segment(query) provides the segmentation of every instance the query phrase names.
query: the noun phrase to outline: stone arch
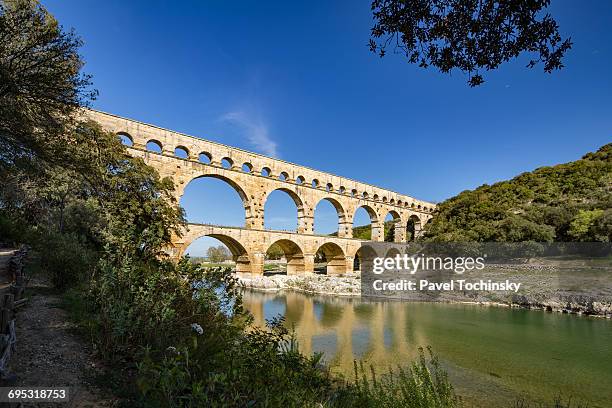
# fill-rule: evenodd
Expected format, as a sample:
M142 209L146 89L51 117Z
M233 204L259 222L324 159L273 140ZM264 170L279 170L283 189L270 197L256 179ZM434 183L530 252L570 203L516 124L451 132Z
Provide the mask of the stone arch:
M363 208L367 213L370 219L371 231L371 235L370 239L373 241L380 241L382 237L383 230L382 232L381 222L377 213L372 207L366 204L364 204L357 207L353 213L350 222L353 228L355 227L354 223L354 219L357 212L359 208Z
M336 211L336 214L338 218L338 227L337 231L339 236L347 236L348 232L347 219L347 214L344 208L340 202L334 198L330 197L323 197L317 202L313 208L313 220L316 224L316 210L318 206L322 201L326 201L332 204L332 205ZM314 230L314 224L313 226L313 232Z
M189 149L187 149L187 147L180 145L176 147L174 151L174 156L179 158L188 159L189 157Z
M122 144L126 146L131 147L134 145L134 140L131 135L126 132L118 132L116 135L120 140Z
M157 153L162 153L163 151L163 146L161 142L155 139L151 139L146 142L145 147L147 151Z
M394 247L390 247L386 252L385 255L386 258L394 257L393 258L397 256L395 255L401 255L401 253L399 249Z
M403 242L405 239L404 231L400 214L395 210L391 209L386 212L384 218L381 219L383 223L384 231L384 240L387 242ZM387 230L386 224L388 215L391 215L393 223L393 227L392 233Z
M241 168L243 172L248 173L252 173L253 171L253 166L251 163L247 162L246 162L242 164Z
M229 249L232 256L232 260L235 262L236 272L246 273L250 273L252 272L250 256L244 246L236 239L227 235L211 233L209 234L203 234L195 235L185 242L182 250L179 255L182 255L191 243L198 239L206 236L214 238L221 242Z
M292 241L288 239L280 239L271 244L268 248L275 244L280 247L283 252L287 262L287 275L293 275L305 272L305 267L303 251L299 245Z
M249 199L246 193L238 183L232 179L228 177L222 175L211 173L205 173L192 178L179 190L177 190L179 193L179 202L185 191L185 190L190 183L197 179L206 178L212 178L220 180L224 182L230 186L239 196L242 202L245 212L245 221L244 225L248 227L253 217L251 201Z
M299 176L295 179L295 183L299 185L303 184L305 182L305 178L304 177L300 175L301 176Z
M264 221L266 216L265 212L266 204L271 194L275 191L280 191L286 193L293 201L296 207L297 211L297 227L296 232L303 232L306 227L305 212L304 203L298 194L290 189L281 187L282 188L275 188L266 193L264 199L262 203L262 208L264 212L263 217L262 223L265 229L265 225Z
M329 275L334 274L344 274L347 270L347 261L344 252L340 246L332 242L328 242L321 245L317 250L315 254L315 263L318 261L325 261L325 273Z
M353 271L359 271L361 272L365 270L372 271L374 258L377 257L377 253L371 246L366 244L359 247L353 255Z
M204 152L200 152L198 156L198 161L201 163L206 164L210 164L212 161L212 156L210 153L206 152L202 151Z
M263 167L261 171L261 176L267 177L271 177L271 171L269 167Z
M221 161L221 166L226 169L232 169L234 166L234 162L231 158L227 157L223 157Z
M278 179L282 181L289 181L289 174L287 172L283 171L279 173Z
M421 233L422 229L422 224L421 220L417 215L413 214L408 219L406 228L408 241L413 241L419 237Z

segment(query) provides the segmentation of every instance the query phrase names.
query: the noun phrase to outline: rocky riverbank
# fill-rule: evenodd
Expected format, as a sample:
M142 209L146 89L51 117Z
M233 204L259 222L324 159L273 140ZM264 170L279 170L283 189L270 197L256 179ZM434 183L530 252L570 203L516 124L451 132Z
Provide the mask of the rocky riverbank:
M544 310L565 313L591 315L612 318L612 277L608 273L579 271L574 270L570 273L547 267L536 266L529 268L522 267L512 270L505 268L490 269L481 277L495 281L507 279L522 283L518 293L480 290L476 291L452 291L439 293L431 299L420 297L413 300L428 300L441 302L470 303ZM342 276L331 276L312 274L291 276L283 275L255 276L241 273L238 277L242 286L249 289L263 291L273 291L290 290L314 294L341 296L361 296L361 280L358 274Z
M360 296L361 292L359 275L349 275L340 277L312 274L290 276L284 275L274 275L264 276L244 274L236 274L242 286L249 289L268 291L293 290L307 293L318 294L342 296Z

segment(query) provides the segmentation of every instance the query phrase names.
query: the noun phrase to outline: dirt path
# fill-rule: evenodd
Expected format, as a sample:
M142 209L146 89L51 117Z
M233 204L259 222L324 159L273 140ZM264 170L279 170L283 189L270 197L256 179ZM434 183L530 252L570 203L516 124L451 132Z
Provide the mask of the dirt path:
M99 370L99 366L92 357L90 348L79 336L72 331L73 327L65 311L59 307L60 298L43 285L28 288L28 303L18 311L16 321L17 349L11 360L11 372L17 376L16 386L49 387L69 387L70 403L61 405L73 407L107 407L115 405L113 399L106 396L91 382L92 374ZM44 405L24 405L28 406L46 406Z

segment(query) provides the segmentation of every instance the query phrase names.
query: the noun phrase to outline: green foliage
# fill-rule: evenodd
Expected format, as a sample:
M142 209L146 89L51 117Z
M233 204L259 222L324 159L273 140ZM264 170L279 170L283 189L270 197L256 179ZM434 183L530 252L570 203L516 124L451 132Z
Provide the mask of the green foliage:
M568 235L579 241L589 241L594 238L594 234L590 233L598 220L604 216L604 212L601 208L596 210L579 210L578 212L570 224Z
M266 252L266 259L274 260L278 260L282 258L285 254L281 247L276 243L275 243L270 246Z
M231 255L228 249L224 245L220 245L216 247L212 247L212 246L207 249L207 257L209 262L218 263L227 260L231 259Z
M562 58L571 47L571 39L561 39L556 21L545 10L551 1L495 0L444 0L421 1L411 0L373 0L371 5L375 22L371 31L370 50L383 57L389 48L405 55L410 63L414 63L424 68L434 66L445 74L457 69L469 74L469 86L479 86L484 80L479 71L495 69L525 52L538 55L530 60L528 68L542 62L547 73L563 67Z
M372 368L370 377L367 375L362 364L358 365L355 361L355 382L340 394L338 406L349 407L409 407L419 408L423 407L440 408L458 407L459 403L452 386L448 380L446 372L441 368L438 360L428 347L428 359L423 349L419 347L419 358L406 369L400 367L397 372L390 370L388 374L378 377Z
M298 351L295 340L284 327L281 320L271 321L267 330L257 328L241 333L229 342L222 342L217 333L210 333L204 329L202 334L193 333L189 345L169 351L160 363L156 363L147 356L140 366L139 386L143 394L142 402L148 406L200 406L215 407L238 406L268 406L272 407L289 406L314 406L332 391L330 378L327 371L318 366L320 356L306 357Z
M353 237L359 239L370 240L371 238L371 225L369 224L367 225L361 226L357 226L353 228Z
M240 329L243 319L239 314L242 306L234 301L236 319L227 319L223 313L223 308L230 304L228 295L237 296L235 283L227 274L221 279L215 278L209 273L205 273L204 269L185 260L175 266L172 262L152 260L146 262L129 259L122 264L115 264L102 260L100 269L90 285L89 299L98 311L100 333L98 343L99 350L109 359L120 359L138 355L141 349L148 348L157 353L169 346L177 346L184 339L189 337L191 323L196 323L214 332L216 326L236 324L236 330ZM193 282L200 282L205 279L214 283L199 295L194 296ZM226 297L219 298L214 295L214 291L223 285Z
M99 256L98 252L94 250L84 241L83 237L73 233L64 234L53 231L47 231L43 234L36 236L38 240L35 245L36 254L40 257L41 269L47 273L52 284L58 289L63 290L67 288L89 280L95 268Z
M0 240L9 240L31 244L38 252L53 282L62 288L75 284L90 273L96 257L106 248L106 258L125 258L148 259L162 255L164 247L170 243L173 235L179 234L183 221L183 211L175 203L172 181L161 179L155 170L145 165L142 160L127 156L125 148L113 134L104 131L95 123L85 122L72 129L70 143L63 153L74 158L69 166L52 165L44 162L33 168L8 167L0 171L6 181L0 188L0 212L5 220L6 229L0 230Z
M474 190L464 192L439 204L437 213L431 222L425 226L425 238L434 241L501 241L510 242L533 241L549 242L556 241L591 241L608 242L612 240L612 144L607 144L594 153L587 154L579 161L539 169L520 175L511 180L490 185L484 185Z
M355 226L353 229L353 237L358 239L369 240L371 239L371 224L360 226ZM384 238L386 242L393 242L394 239L395 225L394 221L387 221L383 223L384 233ZM337 235L336 233L331 235Z
M35 0L5 0L0 2L0 168L21 160L29 161L32 156L56 161L57 152L63 150L66 143L65 130L71 122L74 111L95 97L96 93L89 90L90 78L79 73L83 64L78 51L82 41L72 32L65 32L55 19Z

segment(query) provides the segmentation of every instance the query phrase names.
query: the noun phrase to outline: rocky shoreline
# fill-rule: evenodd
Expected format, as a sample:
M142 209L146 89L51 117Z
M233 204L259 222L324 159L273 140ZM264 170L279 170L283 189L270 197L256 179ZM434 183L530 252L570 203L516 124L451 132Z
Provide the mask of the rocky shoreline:
M585 315L608 318L612 318L612 300L607 287L598 291L587 289L570 291L550 287L541 281L527 285L530 289L510 294L483 291L475 292L468 291L444 293L431 300L439 302L475 304L486 306L499 306L521 308L580 315ZM284 275L275 275L263 276L244 274L236 274L241 286L247 289L252 290L271 292L287 290L311 294L340 296L347 297L361 297L361 282L359 274L340 276L331 276L312 274L290 276ZM521 279L533 281L533 276L527 275ZM425 299L416 299L422 301Z
M288 276L289 275L272 275L266 276L242 274L236 274L242 287L254 290L267 291L271 291L292 290L306 293L327 295L344 296L361 296L361 289L359 275L331 276L312 274Z

